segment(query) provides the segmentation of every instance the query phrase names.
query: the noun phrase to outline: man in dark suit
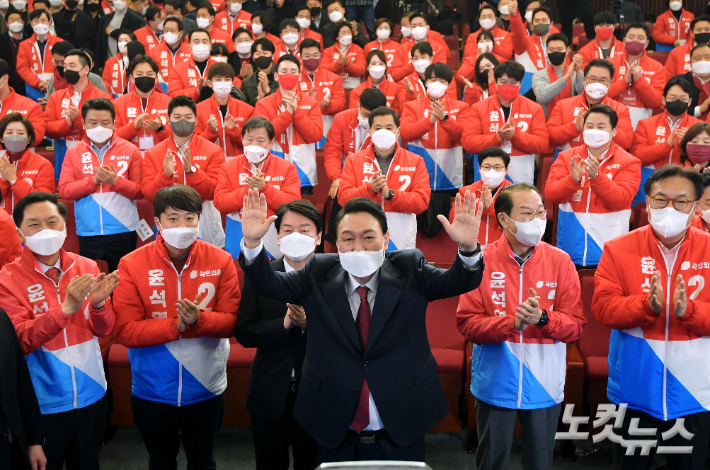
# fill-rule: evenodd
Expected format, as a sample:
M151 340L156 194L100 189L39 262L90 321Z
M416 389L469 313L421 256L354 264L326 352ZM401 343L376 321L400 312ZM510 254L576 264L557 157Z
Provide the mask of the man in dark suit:
M385 214L379 203L366 198L354 198L347 202L337 216L336 227L338 254L317 254L310 259L303 270L277 274L271 266L261 241L276 216L267 217L266 197L252 189L244 199L242 252L239 259L246 277L261 295L303 306L308 315L308 343L294 415L303 428L319 442L319 459L325 462L361 460L424 460L426 433L446 415L448 407L428 340L425 317L428 302L465 293L479 287L484 267L477 238L481 217L481 207L475 214L476 200L467 191L463 199L457 194L454 222L450 225L444 216L439 217L445 229L459 246L459 254L449 270L433 268L418 250L393 251L385 254L390 238Z
M310 29L321 34L321 30L328 24L332 23L328 17L327 11L322 8L322 0L307 0L306 6L310 9L311 17L311 22Z
M0 309L0 401L1 405L0 410L0 470L45 469L47 461L42 448L43 440L41 429L41 414L25 358L14 327L6 313Z
M294 470L313 470L318 464L316 441L306 433L293 417L293 413L306 347L306 315L302 307L256 295L249 281L245 280L234 337L245 347L257 347L257 352L253 363L246 406L251 415L257 470L287 470L289 466L289 446L293 446ZM275 224L279 239L279 245L284 257L274 261L272 265L275 271L288 273L303 268L321 242L322 231L320 214L317 208L307 201L299 199L281 205L277 211Z
M125 7L120 11L114 11L102 17L100 22L97 40L99 44L97 59L97 63L103 65L108 58L112 57L115 53L109 45L110 40L114 48L121 30L127 30L134 32L147 24L143 17L130 8ZM119 22L113 20L117 13L123 18Z

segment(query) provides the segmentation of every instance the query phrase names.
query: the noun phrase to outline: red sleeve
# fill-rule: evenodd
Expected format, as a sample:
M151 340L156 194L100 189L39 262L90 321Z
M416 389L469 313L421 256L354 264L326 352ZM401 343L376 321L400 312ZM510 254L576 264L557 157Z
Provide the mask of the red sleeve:
M320 107L316 101L308 110L303 110L300 105L295 111L293 119L294 130L299 133L306 143L313 144L319 141L323 136L323 121ZM281 114L291 114L287 112Z
M464 54L464 60L469 57L473 56L475 61L478 51L477 40L478 32L473 32L467 37L465 41Z
M97 185L93 183L93 178L86 178L82 175L76 175L74 166L72 161L74 157L80 158L77 152L70 149L67 153L63 162L58 187L59 192L62 198L73 200L77 200L95 192Z
M625 79L625 75L619 75L615 76L610 85L607 92L607 96L612 99L616 100L627 90L629 86ZM618 65L614 63L614 68L618 71Z
M88 302L89 320L88 318L92 330L97 337L101 338L105 338L111 335L115 324L115 313L112 304L112 300L110 296L105 301L104 305L98 309L94 308L90 301ZM96 277L102 273L94 262L94 271L92 274Z
M238 275L234 264L231 260L223 265L216 292L216 301L215 305L211 311L205 310L200 310L197 322L186 327L185 333L192 333L197 336L201 337L228 338L233 336L235 327L237 320L237 313L240 301L240 291Z
M0 268L12 262L21 256L22 252L22 246L17 233L15 225L8 220L8 222L0 224Z
M566 272L562 272L558 280L559 284L556 293L554 309L548 312L548 324L542 328L542 332L552 339L567 343L578 339L586 322L583 312L580 282L574 265L569 256L565 256L567 262Z
M659 64L652 78L650 83L643 77L639 80L633 82L633 85L646 108L651 109L661 108L662 104L662 100L663 90L668 79L665 69Z
M390 187L394 192L394 196L388 203L389 208L395 212L420 214L426 210L429 204L431 190L429 180L429 175L423 159L419 157L411 183L405 191L399 191L394 187Z
M325 169L329 179L331 182L341 177L342 167L342 157L345 153L343 138L343 130L344 120L340 119L336 116L328 132L323 152Z
M219 174L217 183L215 187L213 203L216 209L222 213L227 214L241 210L243 206L243 199L249 190L249 186L231 186L235 183L238 183L238 170L235 175L229 173L230 168L225 165Z
M194 87L183 88L183 84L177 67L172 67L169 72L168 79L168 94L171 98L180 95L185 95L191 98L197 103L199 96L198 88Z
M582 133L576 129L575 122L565 123L563 121L563 105L559 103L553 109L547 122L547 127L549 138L549 144L554 147L559 147L568 143ZM617 126L617 136L619 131Z
M455 75L456 80L461 84L464 84L464 77L470 81L475 78L475 62L476 56L465 57ZM466 90L467 93L469 90Z
M661 159L669 157L671 151L680 152L678 138L673 149L667 144L667 136L662 143L657 143L653 140L654 136L649 139L645 125L639 122L633 136L633 142L629 152L640 160L643 165L650 165Z
M465 128L465 116L467 116L469 111L469 105L462 102L460 109L455 119L450 118L444 121L440 121L441 125L452 140L460 142L461 137Z
M204 170L196 166L196 171L192 173L186 174L186 184L193 188L199 193L203 200L213 200L216 183L224 163L225 159L222 149L218 148L212 150L211 155L208 155L207 166Z
M16 62L16 69L18 74L22 79L25 82L33 88L38 88L40 81L36 74L31 69L30 51L31 47L29 40L21 41L17 55Z
M409 49L404 44L396 49L391 67L388 68L394 82L399 82L409 75L414 72L413 64L409 61L409 57L406 56Z
M165 173L162 164L164 156L159 157L152 152L155 148L147 151L143 159L141 192L146 199L152 203L153 197L158 190L164 187L173 185L173 178L168 178ZM160 163L160 168L156 167L156 160Z
M327 115L334 115L344 110L346 103L345 94L343 86L339 76L334 78L333 84L331 92L331 99L330 104L326 107L322 109L322 114ZM352 93L351 95L351 101L352 99Z
M354 47L356 52L355 61L349 60L345 67L345 71L350 75L356 77L361 77L365 72L366 66L366 62L364 53L360 47L355 45L351 45L351 47Z
M574 193L580 189L580 184L572 179L570 173L568 155L571 155L571 159L576 157L571 149L559 154L553 163L544 189L544 195L545 199L553 203L558 204L571 200Z
M39 104L34 104L29 108L27 118L32 123L35 133L35 139L31 146L37 146L44 138L46 130L46 123L43 114L41 106Z
M354 169L353 160L350 155L344 162L338 192L338 200L339 204L343 205L351 199L358 197L365 197L377 202L381 202L381 198L378 193L374 193L372 190L371 185L366 185L358 184L357 177Z
M46 136L51 139L62 138L72 131L73 127L70 126L67 118L62 115L62 109L59 102L59 98L56 92L49 97L44 114L44 117L46 125ZM81 114L79 113L75 122L81 123Z
M320 66L325 70L327 70L337 74L339 67L336 63L334 57L334 52L337 46L337 42L335 48L333 46L329 47L324 50Z
M357 104L360 102L360 98L362 91L367 88L364 88L362 84L356 88L352 90L351 91L349 99L349 105L348 109L353 109L357 108Z
M540 154L546 152L549 147L549 138L544 115L540 105L535 104L532 110L533 117L531 121L530 129L526 132L521 132L517 128L511 143L517 148L529 154Z
M129 162L128 175L123 177L118 177L115 185L113 185L115 192L129 199L134 200L140 199L142 196L141 188L142 178L142 170L143 158L138 149L133 145L132 154Z
M401 114L407 101L406 97L407 93L404 87L398 85L397 90L395 94L395 100L392 104L392 108L398 113Z
M683 317L679 318L679 322L688 329L701 336L706 336L710 334L710 305L706 302L698 301L697 299L693 300L688 299L687 304L686 311Z
M656 20L653 31L652 36L656 43L671 45L675 44L676 38L673 36L665 34L665 22L668 18L664 15L659 15Z
M509 15L510 29L510 35L515 55L521 55L527 51L528 39L528 35L522 22L521 14Z
M677 57L682 54L673 54L678 49L675 49L670 52L664 65L667 71L669 76L674 77L672 76L678 75L682 73L676 73L678 68L677 63Z
M276 116L271 116L269 111L265 105L263 100L259 100L256 104L255 110L253 115L265 117L271 121L275 132L275 136L277 137L285 133L288 126L294 123L293 115L289 111L283 112ZM320 119L322 127L322 116ZM322 128L321 129L321 137L322 135Z
M502 343L519 333L514 326L514 315L496 316L487 316L483 303L480 290L476 289L460 296L457 311L457 328L466 340L479 345L486 344L493 344Z
M498 56L502 57L506 60L513 60L513 44L510 33L508 34L502 39L500 44L494 44L493 50L492 52ZM476 49L477 51L477 44Z
M595 195L601 200L610 211L619 211L631 208L631 204L638 190L641 179L641 161L635 158L624 166L615 176L612 181L604 174L600 172L594 179L590 180L590 185L593 190Z
M11 187L9 187L16 195L15 200L18 201L30 193L37 191L42 191L51 193L55 193L55 175L52 165L47 162L46 163L42 157L36 157L42 159L42 163L38 168L36 177L34 179L33 185L30 185L24 178L16 180L15 184Z
M631 146L634 132L628 108L623 105L619 105L623 108L616 110L619 118L616 130L616 134L613 140L619 146L626 150ZM559 107L560 106L556 106L555 110Z
M465 150L470 153L475 154L487 147L492 146L500 147L500 141L496 133L491 133L485 128L479 112L479 107L473 106L469 112L465 124L466 128L461 138L461 143Z
M410 102L405 105L401 118L400 135L403 142L408 142L420 138L429 131L433 130L434 126L428 117L417 119L415 111L416 102L412 103Z
M300 190L301 186L296 166L289 163L287 172L284 180L278 190L271 182L266 182L262 191L265 195L268 207L275 212L281 205L300 198L301 194Z
M203 110L205 108L198 107L197 117L196 121L196 125L194 133L207 140L214 143L219 136L216 132L212 131L212 130L207 124L209 117Z

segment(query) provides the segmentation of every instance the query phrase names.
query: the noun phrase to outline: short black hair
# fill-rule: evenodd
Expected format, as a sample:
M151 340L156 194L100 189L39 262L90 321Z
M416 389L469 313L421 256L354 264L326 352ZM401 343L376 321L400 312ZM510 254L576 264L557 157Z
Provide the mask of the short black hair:
M117 38L120 38L121 35L128 35L131 41L132 40L136 40L136 38L135 33L128 29L123 28L118 31L118 35Z
M565 47L569 47L569 40L567 36L565 34L561 33L555 33L548 36L547 42L548 46L551 41L562 41L565 45Z
M245 33L249 35L251 39L251 32L247 29L243 27L240 27L235 29L232 35L232 41L234 41L239 34L241 34Z
M486 158L500 158L503 160L505 168L508 168L510 161L510 157L508 153L503 150L500 147L490 146L482 150L478 155L479 167L482 166L483 162Z
M164 6L168 5L173 7L174 10L179 11L183 15L184 11L183 5L181 0L164 0L163 5Z
M302 199L296 199L294 200L280 205L276 212L277 220L276 218L275 225L276 231L279 232L284 215L288 212L292 212L300 214L310 220L315 226L318 233L322 232L322 224L321 215L317 208L309 201Z
M313 48L313 47L317 48L319 52L321 51L321 47L319 42L312 38L305 38L302 42L300 46L299 52L303 55L303 50L309 48Z
M300 60L293 55L291 54L285 54L279 58L276 64L276 70L277 72L281 63L286 61L291 62L297 65L299 72L301 71L301 65Z
M235 76L235 72L232 66L227 63L219 62L211 65L208 70L207 76L210 81L216 76L228 77L231 81Z
M338 4L342 7L344 8L345 7L344 2L343 0L330 0L332 1L328 2L328 6L329 6L333 4Z
M374 118L380 116L386 116L388 115L393 116L396 127L399 128L400 126L400 120L398 115L396 111L392 109L385 106L381 106L372 110L370 115L368 119L368 123L370 127L373 125Z
M2 77L6 75L10 76L13 70L8 63L8 62L3 59L0 59L0 77Z
M305 10L307 10L309 13L310 15L310 8L305 4L300 5L302 6L297 6L294 10L295 15L297 15L300 11Z
M182 20L178 18L173 16L174 17L169 17L165 19L164 25L168 22L175 22L179 31L183 31L184 29Z
M10 112L0 120L0 137L2 137L8 125L13 122L18 122L22 123L25 127L27 133L28 147L32 146L36 138L34 127L31 121L19 112Z
M533 10L532 17L534 21L534 19L537 13L542 12L546 13L551 23L553 18L551 9L545 6L541 6Z
M385 213L380 204L368 198L362 197L356 197L346 202L336 216L335 222L336 240L337 238L339 225L345 216L354 213L367 213L373 216L378 221L384 235L388 231L387 220Z
M144 16L147 22L152 21L154 20L156 15L159 15L162 11L159 7L155 6L151 6L146 9L146 12Z
M271 15L268 11L263 10L259 10L252 13L252 19L259 18L261 23L263 27L263 31L268 32L272 31L273 25L273 19Z
M696 50L698 50L704 48L710 47L710 44L708 43L699 43L693 47L690 52L689 57L690 55L691 59Z
M688 93L689 95L692 93L693 89L692 85L685 79L681 76L673 76L666 84L663 93L663 97L666 97L669 91L672 87L677 85L682 88L684 92Z
M289 26L294 27L298 30L300 31L300 25L292 18L287 18L283 20L282 21L279 26L279 32L282 33L284 29Z
M4 19L9 25L9 18L12 14L16 14L21 16L20 17L23 23L26 23L26 19L21 11L17 10L14 6L10 5L6 11L5 17Z
M429 80L434 74L435 78L443 79L451 84L454 76L454 72L452 70L447 64L441 63L433 63L428 66L425 71L425 80Z
M168 116L170 116L175 107L188 107L192 110L195 115L196 113L196 105L195 101L191 98L185 95L179 95L174 97L169 101L168 108Z
M54 194L40 191L36 191L29 194L16 203L13 212L12 216L16 226L19 228L24 220L24 212L27 206L37 203L48 202L55 205L61 217L65 220L67 219L67 207L61 202L58 199Z
M31 22L35 19L41 17L39 16L44 15L47 17L48 21L52 19L50 14L47 10L41 9L31 11L29 17Z
M655 170L648 178L644 185L644 190L648 197L654 184L671 177L679 177L687 179L694 187L696 201L702 197L704 190L702 178L698 172L693 167L682 167L676 164L669 163Z
M593 59L584 67L584 76L586 77L591 69L591 68L595 67L604 68L609 71L611 80L614 76L615 70L613 64L609 61L605 59Z
M360 106L365 109L369 111L373 111L381 107L386 107L387 103L386 101L386 97L383 92L378 89L374 88L366 88L362 93L360 97Z
M211 40L211 36L209 32L209 31L206 30L201 28L196 28L190 32L188 38L188 42L191 42L191 40L194 34L199 33L205 33Z
M650 31L648 27L645 23L640 22L636 22L626 26L626 30L624 34L625 37L631 29L641 29L645 32L647 39L650 39Z
M133 72L138 65L144 63L148 64L151 68L156 74L159 72L159 68L157 64L150 55L144 54L146 55L137 55L129 64L127 71L127 76L132 76Z
M410 23L412 20L416 18L420 18L424 19L426 24L428 25L428 21L426 17L422 12L416 11L409 17L409 19Z
M700 22L706 22L710 23L710 16L708 15L700 15L702 16L695 17L695 19L691 21L690 26L690 32L693 32L695 25Z
M90 59L86 54L86 53L79 49L73 49L69 51L68 51L64 58L71 56L78 56L80 64L81 64L82 68L85 67L90 67Z
M500 15L499 11L496 8L489 4L483 4L485 5L481 6L478 12L477 18L480 18L480 16L483 11L483 10L488 9L492 11L496 17L499 17Z
M275 46L268 38L264 37L265 38L258 38L253 42L251 50L252 54L256 53L257 46L261 46L261 51L270 51L273 55L275 52Z
M476 39L476 43L480 43L482 38L484 39L488 39L492 42L496 41L492 31L493 30L481 30L479 33L477 38Z
M589 108L589 110L585 113L583 122L585 123L589 115L595 113L599 114L603 114L609 117L612 129L616 128L618 121L618 115L614 109L610 106L602 103L597 103Z
M366 61L366 70L363 79L365 79L369 76L369 72L368 68L370 64L371 58L375 57L379 58L385 65L386 70L387 68L387 59L384 51L377 49L373 49L367 54Z
M616 16L612 12L608 11L601 11L594 15L593 20L594 27L603 24L610 24L615 25L617 22Z
M66 57L68 53L77 48L73 44L67 41L58 41L52 48L51 53Z
M506 186L499 191L494 203L494 208L496 216L496 220L500 228L503 228L498 218L499 214L503 213L510 217L514 206L513 193L525 191L534 191L540 196L541 200L543 199L537 187L525 182L518 182Z
M187 212L201 214L202 206L202 200L200 194L192 187L185 185L173 185L162 188L156 192L153 198L153 207L155 217L159 219L163 213L170 208Z
M262 128L266 129L269 139L273 140L275 136L275 130L270 120L266 118L259 116L255 116L250 118L243 124L241 134L243 138L248 132L255 129Z
M426 41L418 43L413 46L410 52L410 56L413 57L415 52L417 51L421 54L426 54L430 56L428 57L433 57L433 50L431 45Z
M216 42L211 44L210 49L210 55L222 55L229 56L230 53L226 45L222 43L221 43Z
M216 16L216 12L212 4L208 2L204 2L197 6L196 10L198 13L200 9L206 9L209 15L212 16Z
M29 4L31 3L34 11L34 9L35 5L39 4L43 4L44 5L49 9L51 10L51 2L50 4L49 0L34 0L31 2L26 2Z
M105 111L109 111L111 115L112 119L115 119L115 109L112 103L108 99L104 98L93 98L95 99L90 99L85 102L81 109L82 119L85 120L89 110Z
M522 81L525 75L525 70L524 66L517 62L510 60L497 64L494 69L494 77L496 81L504 75L517 81Z
M705 189L710 186L710 172L706 171L706 172L701 173L701 176L703 184L704 189Z

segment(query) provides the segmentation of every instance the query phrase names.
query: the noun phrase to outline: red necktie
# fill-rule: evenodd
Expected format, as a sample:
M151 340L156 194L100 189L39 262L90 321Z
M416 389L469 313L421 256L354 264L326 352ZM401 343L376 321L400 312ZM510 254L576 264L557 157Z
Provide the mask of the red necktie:
M60 275L60 271L57 267L52 267L47 270L45 274L49 278L56 284L54 285L58 285L58 283Z
M369 407L369 387L365 378L364 380L351 426L358 434L362 432L364 428L368 426L370 422ZM369 304L367 301L368 288L361 286L356 289L361 299L361 303L358 312L356 320L356 325L363 347L367 345L367 339L369 332L371 316Z

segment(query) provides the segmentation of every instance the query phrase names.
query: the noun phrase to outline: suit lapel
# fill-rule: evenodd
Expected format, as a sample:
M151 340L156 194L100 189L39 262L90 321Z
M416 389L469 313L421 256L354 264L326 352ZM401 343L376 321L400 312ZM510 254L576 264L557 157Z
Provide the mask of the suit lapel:
M366 355L371 349L392 313L399 300L405 285L401 278L401 273L395 269L395 268L386 258L380 270L374 309L372 316L365 353Z
M361 342L356 328L346 290L346 285L345 280L346 272L338 263L331 271L328 276L330 280L323 284L321 290L336 319L340 323L342 328L346 335L358 350L362 350Z

